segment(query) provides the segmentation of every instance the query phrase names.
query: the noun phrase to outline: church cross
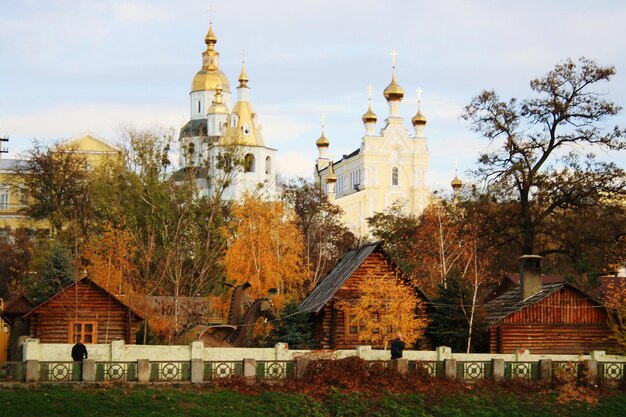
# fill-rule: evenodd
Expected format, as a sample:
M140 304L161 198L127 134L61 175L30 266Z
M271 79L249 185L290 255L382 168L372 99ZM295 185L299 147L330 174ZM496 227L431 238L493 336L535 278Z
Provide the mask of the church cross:
M398 54L396 50L394 48L390 54L392 57L392 64L394 68L396 64L396 59Z
M321 118L322 126L322 130L324 129L325 125L326 115L324 114L322 114Z
M372 96L372 91L373 89L371 84L369 84L367 88L368 92L368 97L370 101Z
M215 12L215 8L214 10L213 5L212 2L209 6L208 10L210 18L210 23L212 23L214 14Z
M241 54L242 58L242 63L245 63L246 61L247 54L245 50L246 49L243 49Z

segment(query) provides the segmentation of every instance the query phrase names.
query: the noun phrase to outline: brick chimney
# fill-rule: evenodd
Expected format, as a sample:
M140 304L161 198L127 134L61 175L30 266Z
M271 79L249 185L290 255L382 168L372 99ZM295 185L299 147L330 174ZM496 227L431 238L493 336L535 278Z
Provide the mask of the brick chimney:
M542 288L541 265L541 261L542 257L538 255L524 255L520 257L520 289L521 299L524 300L538 293Z

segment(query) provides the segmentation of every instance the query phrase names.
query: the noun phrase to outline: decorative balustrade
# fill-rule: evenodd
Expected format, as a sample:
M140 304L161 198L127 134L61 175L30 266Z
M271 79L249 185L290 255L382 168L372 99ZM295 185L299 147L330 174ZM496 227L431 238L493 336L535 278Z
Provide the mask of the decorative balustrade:
M98 362L96 365L95 380L99 382L102 381L109 381L120 382L137 381L137 362Z
M81 381L82 377L82 362L39 362L39 380L43 382L51 382L74 381Z
M598 376L602 379L606 381L618 381L626 379L626 363L620 362L598 362Z
M0 381L5 382L23 382L25 379L25 367L24 362L0 362Z
M185 381L189 381L191 377L191 364L187 361L176 361L174 362L161 361L157 362L150 362L150 382L166 382Z
M293 379L295 375L295 361L256 361L257 371L257 378L261 380Z
M457 361L457 378L459 379L468 380L485 379L491 377L491 361Z
M552 369L553 375L556 379L565 380L574 380L579 377L582 364L581 362L565 361L552 361Z
M230 377L243 375L243 361L204 361L203 380L205 381L230 378Z
M504 379L519 379L534 380L539 379L539 362L505 362L504 369Z

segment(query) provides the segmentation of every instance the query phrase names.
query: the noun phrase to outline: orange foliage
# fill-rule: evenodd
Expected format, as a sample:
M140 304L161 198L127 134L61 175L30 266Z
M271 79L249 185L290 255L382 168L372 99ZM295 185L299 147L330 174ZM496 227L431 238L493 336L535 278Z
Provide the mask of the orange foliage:
M621 351L620 353L626 353L626 281L625 277L620 279L616 277L616 279L609 281L606 286L605 297L605 304L609 310L609 317L608 324L613 333L611 337L616 341L619 346Z
M383 276L367 276L359 283L360 298L354 303L344 301L337 303L337 308L355 317L352 324L362 326L359 335L359 340L374 345L386 345L387 342L395 337L396 333L401 332L407 341L415 341L421 338L428 323L424 315L417 314L423 309L421 300L417 296L414 290L395 276L390 274Z
M135 250L130 233L125 230L117 229L107 223L103 234L99 235L95 235L89 240L85 246L84 257L88 262L87 269L89 276L92 280L113 294L131 294L135 292L132 277L135 271L132 260Z
M228 279L238 284L248 281L252 286L250 290L252 297L257 298L265 296L269 288L277 288L281 294L297 299L302 297L302 284L307 276L307 269L303 263L304 241L290 214L281 202L268 202L255 195L245 194L241 203L235 205L232 210L232 218L227 227L229 235L229 245L223 261Z

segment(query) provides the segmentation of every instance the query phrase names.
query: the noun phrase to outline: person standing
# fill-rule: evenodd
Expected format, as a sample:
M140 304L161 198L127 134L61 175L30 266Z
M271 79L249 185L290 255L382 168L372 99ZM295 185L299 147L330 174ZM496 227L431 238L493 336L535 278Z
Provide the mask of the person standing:
M88 355L87 350L80 337L77 337L77 342L72 348L71 355L73 360L78 362L88 358Z
M405 343L403 340L402 334L401 333L397 333L396 338L392 341L391 346L391 359L398 359L402 358L404 347L405 349Z

